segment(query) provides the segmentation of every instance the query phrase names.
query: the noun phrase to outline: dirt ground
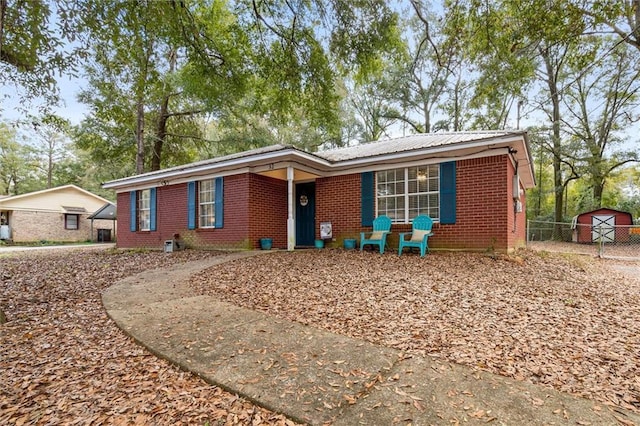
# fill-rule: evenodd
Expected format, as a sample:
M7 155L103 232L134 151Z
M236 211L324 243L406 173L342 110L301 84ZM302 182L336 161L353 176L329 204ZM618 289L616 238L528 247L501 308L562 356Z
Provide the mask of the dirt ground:
M638 268L639 264L572 255L526 250L510 256L479 253L433 253L423 259L417 256L336 250L311 250L290 253L281 252L255 259L220 265L193 277L191 284L199 293L213 295L228 302L389 347L436 357L521 380L552 386L557 389L640 412L640 336L636 330L640 320L640 281L620 272L615 267Z

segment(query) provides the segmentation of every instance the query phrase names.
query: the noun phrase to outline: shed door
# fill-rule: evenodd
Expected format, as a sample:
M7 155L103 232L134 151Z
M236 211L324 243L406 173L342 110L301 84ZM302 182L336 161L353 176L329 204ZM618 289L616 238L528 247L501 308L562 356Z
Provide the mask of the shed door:
M615 238L615 215L592 215L592 242L599 242L601 237L603 242L613 242Z

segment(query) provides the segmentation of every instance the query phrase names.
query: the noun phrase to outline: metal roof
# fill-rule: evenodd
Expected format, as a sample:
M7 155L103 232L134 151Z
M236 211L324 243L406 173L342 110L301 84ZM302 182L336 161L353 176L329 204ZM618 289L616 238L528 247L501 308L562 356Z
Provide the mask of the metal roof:
M112 203L106 203L102 207L92 214L87 217L87 219L101 219L116 220L116 206Z
M317 152L316 155L332 162L344 161L359 158L363 158L381 155L439 147L486 140L495 140L496 138L508 136L520 136L525 133L521 131L478 131L476 132L436 133L424 134L418 134L397 138L360 144L352 147L340 148Z
M535 180L525 131L484 131L420 134L397 138L360 144L355 146L312 152L308 152L293 146L278 144L174 167L123 178L104 183L103 187L123 190L148 185L163 185L172 180L191 178L199 175L265 167L278 162L282 164L289 162L305 167L320 175L324 173L338 173L363 167L378 166L385 164L396 164L404 159L435 158L459 158L471 155L478 155L499 149L507 150L515 155L520 162L518 166L525 187L535 186Z
M241 152L199 161L177 166L144 173L139 175L131 176L110 181L109 184L128 180L137 176L151 177L155 175L165 175L169 173L178 172L185 170L189 170L210 165L214 165L220 163L224 163L229 161L252 157L268 153L292 149L295 147L278 144L267 146Z

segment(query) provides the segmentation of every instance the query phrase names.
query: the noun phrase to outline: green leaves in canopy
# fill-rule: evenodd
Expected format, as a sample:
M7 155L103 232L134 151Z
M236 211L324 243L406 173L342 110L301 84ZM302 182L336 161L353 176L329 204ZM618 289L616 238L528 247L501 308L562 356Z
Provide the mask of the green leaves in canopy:
M58 73L74 71L74 67L81 56L81 49L71 44L75 38L75 21L76 15L74 2L58 0L49 2L24 0L1 0L0 5L0 86L13 86L26 101L41 97L50 103L58 103L58 92L55 78Z
M404 48L399 27L399 18L397 12L393 10L385 0L332 0L326 3L321 3L321 18L327 19L331 30L330 43L331 52L337 59L343 73L353 75L357 81L362 82L372 75L381 70L381 58L385 53Z

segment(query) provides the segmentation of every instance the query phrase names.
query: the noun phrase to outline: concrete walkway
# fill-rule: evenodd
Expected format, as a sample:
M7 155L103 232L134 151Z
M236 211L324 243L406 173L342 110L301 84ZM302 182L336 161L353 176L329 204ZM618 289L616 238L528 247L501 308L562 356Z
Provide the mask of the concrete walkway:
M284 414L297 421L315 425L386 425L399 424L428 425L473 424L510 425L595 425L640 424L639 415L550 389L471 369L433 358L410 357L399 351L287 321L219 301L212 297L195 295L186 282L190 275L215 264L258 255L266 252L240 252L176 266L169 270L148 271L118 282L103 293L103 303L109 316L126 332L151 351L212 383L244 397L264 407Z

